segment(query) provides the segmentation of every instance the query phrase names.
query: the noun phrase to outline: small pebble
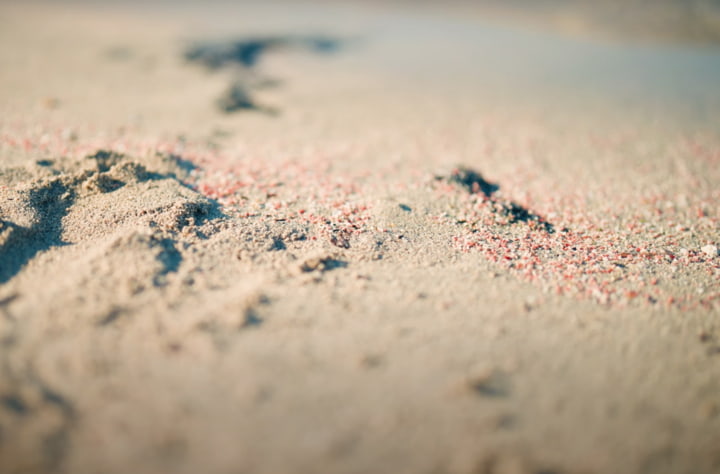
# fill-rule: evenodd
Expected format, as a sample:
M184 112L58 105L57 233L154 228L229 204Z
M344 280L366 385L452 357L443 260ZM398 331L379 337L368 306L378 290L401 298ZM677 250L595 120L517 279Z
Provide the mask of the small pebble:
M58 99L54 97L47 97L43 99L42 104L46 109L56 109L59 107L60 103L59 99Z
M71 129L67 128L62 131L61 136L62 140L67 141L77 141L78 137L77 133Z
M359 365L363 368L376 368L382 365L384 361L383 356L376 354L366 354L359 359Z
M701 331L698 335L699 340L703 343L708 342L712 340L712 334L708 332L704 331Z
M720 255L720 251L717 246L713 245L706 245L701 248L701 249L705 254L712 258L717 256Z

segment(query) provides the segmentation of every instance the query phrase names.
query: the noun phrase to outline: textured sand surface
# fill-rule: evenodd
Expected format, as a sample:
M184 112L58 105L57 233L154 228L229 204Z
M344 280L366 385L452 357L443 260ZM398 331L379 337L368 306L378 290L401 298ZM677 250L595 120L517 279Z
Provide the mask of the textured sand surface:
M623 34L608 41L546 30L488 21L486 7L329 4L114 4L89 1L79 5L0 4L0 473L542 473L719 473L720 467L720 52L683 31L713 31L707 22L662 37L689 39L690 44L632 43ZM555 24L539 14L533 25Z

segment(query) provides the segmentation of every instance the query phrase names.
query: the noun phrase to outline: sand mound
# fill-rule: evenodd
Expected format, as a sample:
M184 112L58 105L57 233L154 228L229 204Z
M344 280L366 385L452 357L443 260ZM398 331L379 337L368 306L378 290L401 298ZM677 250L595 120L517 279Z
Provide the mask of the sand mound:
M45 338L62 332L70 325L82 334L83 329L109 325L128 312L147 306L167 284L167 275L177 271L182 260L181 249L208 229L208 223L222 217L212 202L183 184L179 177L186 172L169 156L157 156L140 161L107 151L100 151L81 160L65 158L39 161L24 167L0 170L0 252L3 313L7 316L0 328L3 341L23 353ZM11 385L0 389L2 404L9 410L2 410L0 424L17 428L0 453L0 470L22 468L45 470L55 464L74 418L74 408L38 374L48 367L41 360L21 357L22 362L14 365L4 359L2 378ZM45 452L42 460L24 453ZM57 318L72 308L72 318Z
M148 171L144 165L115 153L100 151L82 160L61 159L56 161L44 160L20 169L16 168L3 171L2 178L8 185L1 192L0 216L2 214L2 228L0 240L0 256L5 263L0 271L0 282L7 282L42 251L71 243L98 242L112 234L120 238L138 227L156 231L161 241L183 231L187 225L197 225L212 215L218 215L211 202L182 184L175 173ZM122 246L110 246L109 251Z

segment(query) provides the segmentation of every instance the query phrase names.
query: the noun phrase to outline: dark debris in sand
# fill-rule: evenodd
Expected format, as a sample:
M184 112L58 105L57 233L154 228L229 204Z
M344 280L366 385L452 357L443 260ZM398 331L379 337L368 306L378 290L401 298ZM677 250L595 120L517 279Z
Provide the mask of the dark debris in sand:
M264 78L252 80L253 76L248 74L256 69L265 55L272 51L304 51L319 54L327 54L336 52L343 47L344 41L330 36L316 35L303 36L299 35L277 35L279 36L253 37L235 40L208 42L196 42L185 49L184 58L188 63L196 63L211 71L226 69L232 69L234 73L230 85L216 101L217 108L224 113L232 113L242 111L254 111L274 115L278 114L278 109L260 104L254 96L256 90L279 85L279 80Z
M447 175L436 175L435 179L439 181L445 181L462 188L471 194L482 194L488 203L488 209L500 218L505 224L532 223L535 228L541 229L549 233L555 232L554 225L546 221L543 217L514 201L501 198L495 194L501 189L498 184L487 181L480 173L468 167L460 166Z
M264 55L271 51L293 49L325 54L335 52L342 47L343 41L332 37L319 35L307 36L279 35L280 36L253 37L235 40L212 42L197 42L185 49L184 58L189 62L198 63L210 70L216 70L232 65L248 68L256 67Z

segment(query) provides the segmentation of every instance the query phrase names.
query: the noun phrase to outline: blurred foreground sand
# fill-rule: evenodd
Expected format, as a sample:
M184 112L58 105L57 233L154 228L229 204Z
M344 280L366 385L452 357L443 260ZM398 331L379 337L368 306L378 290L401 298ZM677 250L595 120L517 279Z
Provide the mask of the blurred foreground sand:
M635 34L614 34L596 5L515 13L482 5L332 4L144 3L87 2L76 5L0 4L0 473L166 473L390 472L395 473L708 473L720 471L720 191L720 54L711 13L672 31L624 15ZM232 37L265 45L253 67L234 64L213 72L183 59L183 52L197 40L222 41ZM556 34L557 18L572 18L581 35ZM323 53L301 45L310 37L338 44ZM219 97L245 105L235 114L217 109ZM716 11L686 8L667 2L667 11Z

